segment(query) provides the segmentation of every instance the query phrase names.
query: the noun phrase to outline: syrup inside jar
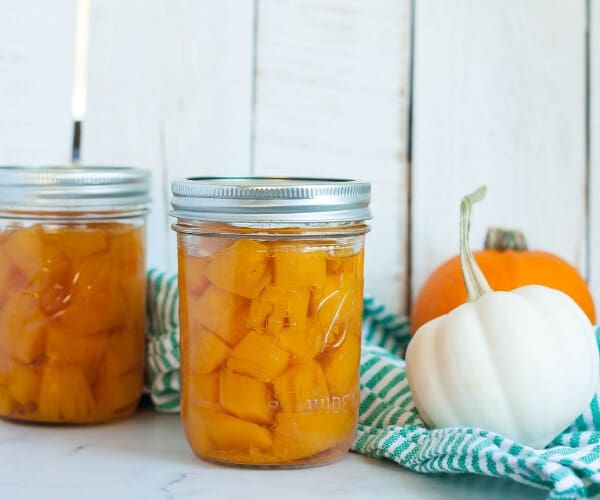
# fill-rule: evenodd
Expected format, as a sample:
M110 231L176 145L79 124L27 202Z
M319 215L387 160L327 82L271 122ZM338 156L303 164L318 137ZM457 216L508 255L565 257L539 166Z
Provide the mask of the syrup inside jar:
M141 394L144 372L145 282L145 223L149 198L150 175L147 170L124 167L73 167L69 166L23 167L0 167L0 281L3 285L0 291L0 418L50 423L89 424L124 418L135 411Z
M105 223L65 224L37 224L6 227L0 234L0 279L8 284L0 293L0 415L14 419L58 423L90 423L121 418L135 411L141 393L144 367L145 269L144 228L138 223Z

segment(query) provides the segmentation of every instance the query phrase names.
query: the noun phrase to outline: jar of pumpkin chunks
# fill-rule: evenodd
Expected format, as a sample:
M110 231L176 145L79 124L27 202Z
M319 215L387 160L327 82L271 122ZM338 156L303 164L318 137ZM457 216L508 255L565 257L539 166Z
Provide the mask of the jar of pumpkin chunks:
M148 204L149 174L143 170L127 168L15 167L0 167L0 327L0 416L12 419L50 423L97 423L126 417L135 411L141 394L144 370L145 278L145 219Z
M362 314L364 235L368 231L370 184L348 180L273 178L193 178L173 182L172 215L178 219L174 226L178 239L181 342L182 418L187 439L196 455L213 462L258 467L302 467L330 463L348 451L357 425Z

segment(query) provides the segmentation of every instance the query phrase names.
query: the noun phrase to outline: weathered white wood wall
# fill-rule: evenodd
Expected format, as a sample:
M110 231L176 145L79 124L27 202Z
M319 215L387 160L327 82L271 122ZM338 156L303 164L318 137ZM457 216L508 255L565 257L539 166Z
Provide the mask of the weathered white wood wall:
M174 0L91 0L87 109L83 122L82 163L142 165L154 171L153 210L150 220L149 265L171 270L175 267L175 244L167 213L170 179L191 175L309 175L358 177L373 182L373 232L368 236L367 287L392 308L403 312L429 272L456 251L459 197L483 182L489 186L489 196L476 212L472 242L481 245L487 224L517 226L525 230L530 246L556 252L577 266L588 278L600 305L600 104L594 89L600 88L600 0L576 0L460 0L374 0ZM73 126L70 113L76 2L72 0L0 2L0 164L63 163L69 161ZM591 26L590 71L586 69L586 25ZM412 105L412 130L408 119ZM412 144L412 164L407 153Z
M71 99L73 75L73 51L75 27L75 3L71 0L56 0L52 2L0 0L0 164L13 164L62 163L70 161L73 130L73 123L71 115Z
M589 39L589 79L588 83L589 101L589 172L587 196L589 209L588 230L588 260L589 264L588 277L595 298L596 310L600 309L600 0L590 0L588 17Z
M566 0L548 2L544 0L463 0L455 3L442 0L420 0L416 7L413 154L413 211L412 242L413 262L412 287L416 292L432 268L458 249L458 209L460 197L481 184L488 184L488 197L476 209L471 239L473 246L482 246L487 225L496 225L522 228L531 247L550 250L562 256L586 273L585 40L585 2Z

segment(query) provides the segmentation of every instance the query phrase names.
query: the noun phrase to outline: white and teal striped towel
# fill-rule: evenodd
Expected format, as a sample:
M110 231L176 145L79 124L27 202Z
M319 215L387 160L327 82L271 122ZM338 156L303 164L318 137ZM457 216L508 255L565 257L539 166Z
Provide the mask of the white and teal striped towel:
M412 400L406 378L402 355L409 339L407 321L389 313L371 297L364 297L363 349L361 363L361 398L359 422L353 444L354 451L375 457L386 458L414 471L429 473L472 473L505 478L533 486L550 489L548 499L575 499L600 497L600 407L597 393L588 409L546 449L535 450L483 429L465 428L427 429L420 418ZM178 412L179 408L178 298L176 277L153 270L148 274L148 319L149 327L147 345L148 388L158 411Z

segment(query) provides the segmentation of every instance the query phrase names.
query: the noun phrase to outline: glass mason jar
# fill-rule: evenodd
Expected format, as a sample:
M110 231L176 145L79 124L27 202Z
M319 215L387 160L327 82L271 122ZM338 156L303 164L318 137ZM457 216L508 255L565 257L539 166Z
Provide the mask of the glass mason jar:
M135 411L141 394L144 370L145 286L145 219L149 197L149 172L132 168L0 167L0 298L0 416L12 419L53 423L96 423L126 417Z
M333 462L348 451L357 425L359 394L359 371L362 315L364 235L368 231L370 184L348 180L257 178L193 178L173 182L172 214L175 218L178 240L181 344L182 419L188 442L197 455L213 462L264 467L300 467Z

